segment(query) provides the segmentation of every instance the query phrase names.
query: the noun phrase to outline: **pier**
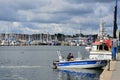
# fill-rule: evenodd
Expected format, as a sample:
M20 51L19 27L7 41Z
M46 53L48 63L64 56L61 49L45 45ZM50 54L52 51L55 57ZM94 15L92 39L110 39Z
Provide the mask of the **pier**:
M111 59L110 64L107 65L104 70L100 76L100 80L119 80L120 78L120 53L118 53L118 56L116 61L112 61Z

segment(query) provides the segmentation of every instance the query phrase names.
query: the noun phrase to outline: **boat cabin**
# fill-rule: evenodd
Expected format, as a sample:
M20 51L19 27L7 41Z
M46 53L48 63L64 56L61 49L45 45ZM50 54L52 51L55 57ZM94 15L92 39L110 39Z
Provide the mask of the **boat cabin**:
M90 52L89 58L92 59L101 59L99 60L104 59L111 60L112 58L112 54L109 47L108 48L107 44L103 43L99 44L93 44L93 45Z
M108 48L107 44L103 43L101 44L93 44L92 48L90 49L93 51L109 51L109 46Z

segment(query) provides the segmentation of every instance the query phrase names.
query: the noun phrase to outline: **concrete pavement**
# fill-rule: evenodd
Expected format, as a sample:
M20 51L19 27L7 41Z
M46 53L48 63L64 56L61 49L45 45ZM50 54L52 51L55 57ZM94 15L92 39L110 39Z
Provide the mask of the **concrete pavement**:
M118 53L118 57L116 61L112 61L111 59L110 64L110 69L108 71L108 65L106 66L104 70L100 76L100 80L120 80L120 53Z
M120 59L119 62L118 60L115 68L115 72L114 70L112 74L111 80L120 80Z

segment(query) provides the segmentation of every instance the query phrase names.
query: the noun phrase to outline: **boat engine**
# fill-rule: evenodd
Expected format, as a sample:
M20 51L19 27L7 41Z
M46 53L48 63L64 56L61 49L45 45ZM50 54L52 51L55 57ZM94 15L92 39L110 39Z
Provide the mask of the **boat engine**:
M53 69L57 69L57 62L60 62L58 61L53 61Z

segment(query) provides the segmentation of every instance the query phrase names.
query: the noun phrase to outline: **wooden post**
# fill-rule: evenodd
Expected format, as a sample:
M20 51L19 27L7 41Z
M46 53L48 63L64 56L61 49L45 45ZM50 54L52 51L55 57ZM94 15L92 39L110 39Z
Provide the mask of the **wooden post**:
M108 60L108 71L110 71L110 60Z

